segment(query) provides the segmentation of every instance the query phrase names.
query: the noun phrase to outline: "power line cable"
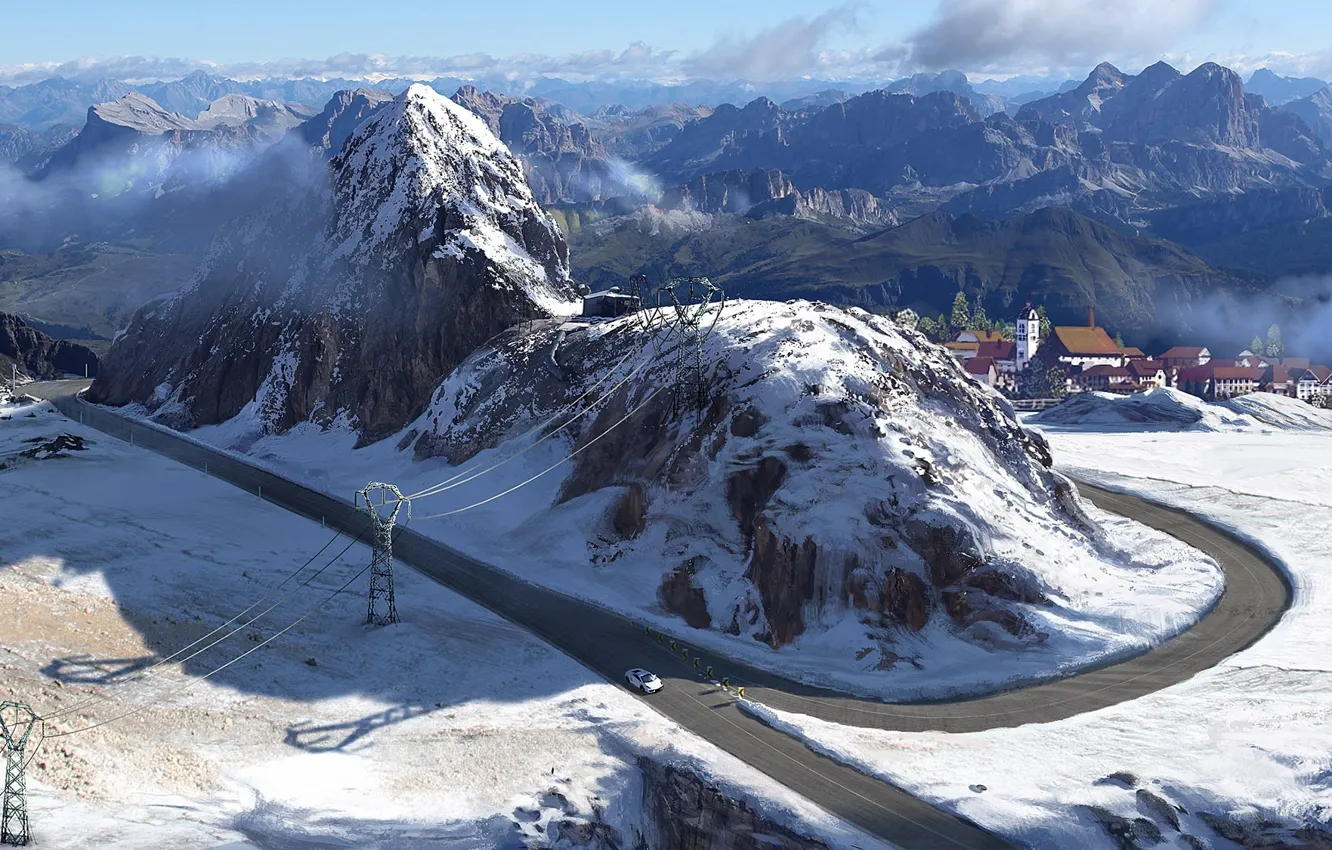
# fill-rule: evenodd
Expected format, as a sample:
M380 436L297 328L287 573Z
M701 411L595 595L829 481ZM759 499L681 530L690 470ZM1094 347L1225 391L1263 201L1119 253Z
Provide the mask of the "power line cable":
M627 413L619 420L581 447L522 482L488 498L459 509L416 518L421 520L441 518L456 515L492 502L521 488L541 477L582 453L629 419L654 399L665 388L657 388L638 405Z
M178 661L184 664L229 639L271 612L300 590L306 587L346 554L365 534L369 527L367 526L327 563L290 591L280 597L271 605L241 625ZM315 558L311 558L302 568L283 581L257 602L206 635L135 675L128 682L141 680L158 667L177 659L180 655L216 634L235 622L264 601L312 563ZM109 694L97 693L78 703L41 716L42 720L52 720L79 710L100 700L113 698ZM334 536L314 557L318 557L342 532Z
M560 431L577 421L594 407L597 402L593 402L590 406L528 446L478 471L476 467L486 465L484 461L470 466L442 482L407 496L408 500L421 499L467 483L501 466L533 449ZM514 440L520 440L546 429L565 416L617 372L622 365L645 348L645 343L628 353L580 396L565 406L541 424L530 429ZM604 397L609 397L648 364L644 363L637 367L608 391Z
M224 670L274 641L311 616L338 595L344 592L371 568L368 564L340 587L309 609L299 618L270 637L240 655L209 672L194 678L167 692L151 702L138 705L126 711L105 720L77 729L43 735L43 739L63 737L88 731L120 720L147 709L174 695L190 688Z

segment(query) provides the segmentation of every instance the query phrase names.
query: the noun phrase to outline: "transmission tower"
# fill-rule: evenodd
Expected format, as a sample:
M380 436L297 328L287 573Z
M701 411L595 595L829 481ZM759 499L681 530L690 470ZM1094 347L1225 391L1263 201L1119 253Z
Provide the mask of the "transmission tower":
M366 624L385 625L399 622L394 593L392 544L394 524L403 505L407 504L409 521L411 516L411 504L393 484L373 482L355 493L354 504L358 506L363 499L372 523L372 560ZM377 494L380 501L376 504L372 498Z
M14 702L0 703L0 743L3 747L5 759L5 776L2 799L0 803L0 844L19 846L25 846L30 841L30 833L26 799L25 754L30 737L39 719L28 705Z
M645 318L648 329L654 333L664 327L669 332L663 336L677 341L676 373L673 385L672 402L673 409L703 411L707 406L711 396L705 347L725 306L725 292L705 277L674 278L657 290L655 318ZM663 335L658 334L655 338L660 340Z

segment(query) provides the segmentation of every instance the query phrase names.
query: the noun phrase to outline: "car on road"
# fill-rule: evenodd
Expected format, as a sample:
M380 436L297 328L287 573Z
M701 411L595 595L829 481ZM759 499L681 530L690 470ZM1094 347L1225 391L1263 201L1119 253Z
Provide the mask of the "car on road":
M647 670L640 668L633 668L626 672L626 680L629 686L638 690L645 694L650 694L662 690L663 682L654 674Z

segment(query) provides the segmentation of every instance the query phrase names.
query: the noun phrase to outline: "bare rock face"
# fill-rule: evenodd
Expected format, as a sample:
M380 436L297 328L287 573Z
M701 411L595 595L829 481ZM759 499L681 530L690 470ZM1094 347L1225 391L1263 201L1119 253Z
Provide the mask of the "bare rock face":
M216 238L193 282L178 295L144 306L114 343L91 396L106 404L143 403L158 422L184 429L227 421L245 412L255 436L284 431L307 420L326 425L342 418L358 430L363 444L398 432L424 408L441 379L487 339L527 317L564 309L573 299L564 240L531 196L518 162L474 115L418 84L379 109L348 140L328 165L327 178L235 223Z
M692 564L676 568L665 575L658 593L659 599L664 608L682 617L689 627L703 629L710 628L712 623L704 591L693 583L692 577L693 573Z
M21 317L0 312L0 383L7 384L11 375L11 365L17 365L18 374L36 380L55 378L66 373L82 376L86 373L93 376L98 374L98 359L95 353L84 346L64 340L56 340L28 325Z
M645 833L636 837L634 848L678 848L709 847L715 850L826 850L826 845L767 820L746 803L729 798L718 788L708 785L693 772L640 757L639 765L643 778L644 819Z

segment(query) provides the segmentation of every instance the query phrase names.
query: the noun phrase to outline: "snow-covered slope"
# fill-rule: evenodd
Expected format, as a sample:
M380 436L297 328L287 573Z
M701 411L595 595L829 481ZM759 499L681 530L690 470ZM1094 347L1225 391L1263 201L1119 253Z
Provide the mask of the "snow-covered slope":
M1147 392L1128 396L1104 393L1083 393L1069 398L1059 405L1029 418L1029 422L1043 426L1064 426L1105 430L1156 428L1177 430L1186 429L1205 431L1238 431L1271 428L1306 430L1322 430L1332 428L1332 411L1321 410L1296 399L1268 393L1257 393L1212 403L1172 388L1159 388Z
M1168 539L1113 518L1104 537L1062 480L1049 470L1044 440L1019 428L1002 399L969 380L945 351L877 316L813 304L729 303L705 349L715 391L708 410L692 416L669 410L677 353L670 343L658 350L634 319L510 330L468 359L442 384L425 413L400 436L355 452L349 433L305 428L263 439L261 423L238 419L197 433L200 438L239 450L319 487L344 495L372 479L394 481L408 493L454 478L444 489L415 500L413 527L533 580L596 601L673 632L689 631L690 640L800 677L898 697L998 687L1010 679L1050 676L1154 641L1189 624L1222 588L1215 565ZM568 426L544 439L529 430L551 420ZM600 402L584 415L583 393Z
M144 306L113 346L92 395L111 404L143 403L160 420L184 428L228 420L247 408L276 432L313 417L326 424L344 418L369 439L394 433L422 410L436 384L484 340L531 315L573 311L565 242L532 197L516 161L477 118L425 86L414 85L359 126L329 165L326 175L220 233L190 286L169 299Z

